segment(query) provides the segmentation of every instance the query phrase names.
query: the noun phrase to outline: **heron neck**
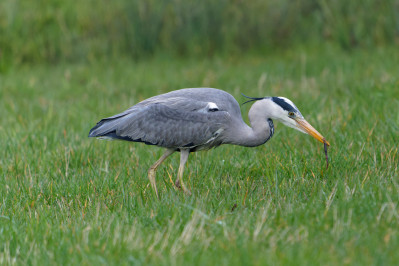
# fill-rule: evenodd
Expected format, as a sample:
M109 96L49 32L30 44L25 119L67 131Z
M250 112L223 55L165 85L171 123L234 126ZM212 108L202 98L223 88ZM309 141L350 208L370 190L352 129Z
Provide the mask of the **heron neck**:
M273 122L271 118L271 114L268 113L268 104L266 99L264 100L260 100L255 102L250 109L248 115L250 123L250 127L243 122L244 126L241 127L238 133L234 135L234 141L230 144L234 144L242 146L253 147L261 145L268 141L272 136L274 132L274 127Z

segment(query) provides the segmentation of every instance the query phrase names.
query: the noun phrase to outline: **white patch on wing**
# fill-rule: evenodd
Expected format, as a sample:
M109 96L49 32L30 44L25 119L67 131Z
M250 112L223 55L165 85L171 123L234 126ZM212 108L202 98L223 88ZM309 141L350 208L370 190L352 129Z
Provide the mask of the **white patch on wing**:
M219 110L218 106L214 103L212 102L208 102L206 106L205 107L198 110L198 112L203 113L214 112Z
M208 102L207 107L208 110L211 111L217 111L219 110L218 106L214 103L212 102Z

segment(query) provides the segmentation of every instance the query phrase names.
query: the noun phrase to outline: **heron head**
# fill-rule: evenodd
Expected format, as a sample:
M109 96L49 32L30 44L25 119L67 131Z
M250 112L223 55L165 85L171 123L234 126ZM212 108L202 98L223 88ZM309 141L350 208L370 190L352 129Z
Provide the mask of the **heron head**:
M284 97L269 97L270 101L272 102L273 108L272 112L273 118L281 122L287 126L295 129L302 132L310 135L322 143L326 142L327 145L330 145L328 141L325 141L324 137L314 128L306 121L299 110L292 101Z

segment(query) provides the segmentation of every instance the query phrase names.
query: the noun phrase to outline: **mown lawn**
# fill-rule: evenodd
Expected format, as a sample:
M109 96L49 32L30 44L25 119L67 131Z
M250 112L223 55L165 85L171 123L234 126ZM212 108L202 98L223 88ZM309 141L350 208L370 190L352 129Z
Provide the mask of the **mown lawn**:
M137 63L124 59L77 64L39 65L15 67L0 76L0 264L31 264L36 265L87 264L242 265L311 264L334 265L350 264L359 265L394 265L399 263L399 154L399 76L397 47L373 50L345 52L336 49L310 50L299 49L274 55L250 55L230 58L198 59L170 59L161 57ZM159 169L157 179L161 200L155 198L146 176L148 167L162 154L162 149L137 143L99 141L87 138L89 129L102 118L115 114L148 97L180 88L202 86L217 87L232 93L240 103L244 101L241 93L252 96L284 96L293 100L307 120L330 141L330 167L326 170L322 144L310 137L276 123L276 133L267 144L256 148L225 146L191 155L185 173L186 183L193 193L191 197L173 189L179 158L175 154ZM242 107L245 119L250 104Z

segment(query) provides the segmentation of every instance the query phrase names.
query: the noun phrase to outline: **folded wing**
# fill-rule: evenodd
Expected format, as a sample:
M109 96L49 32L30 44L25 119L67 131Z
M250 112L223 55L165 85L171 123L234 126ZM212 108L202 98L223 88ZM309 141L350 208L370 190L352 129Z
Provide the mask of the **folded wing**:
M216 146L222 143L217 141L218 137L224 130L230 120L230 116L228 112L219 110L217 103L198 101L182 97L171 97L167 99L148 99L132 107L124 112L108 118L103 119L94 127L90 130L89 137L99 137L131 141L142 142L152 145L156 145L169 148L192 148L200 146Z

